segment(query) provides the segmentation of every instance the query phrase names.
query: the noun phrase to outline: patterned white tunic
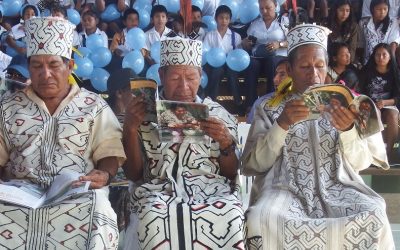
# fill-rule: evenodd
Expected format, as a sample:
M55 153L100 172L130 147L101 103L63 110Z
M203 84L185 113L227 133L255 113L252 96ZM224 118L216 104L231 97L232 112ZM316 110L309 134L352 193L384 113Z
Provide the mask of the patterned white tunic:
M159 143L156 125L151 123L141 126L140 132L147 159L147 165L145 169L145 182L134 190L132 197L134 213L138 221L137 225L139 246L129 245L126 249L240 249L244 249L244 217L241 203L238 197L238 185L220 175L220 169L218 159L220 153L218 143L212 141L210 145L181 143ZM209 99L205 99L203 103L208 104L210 111L210 115L224 121L233 137L237 139L237 128L236 119L218 104L213 102Z
M357 171L368 167L371 163L387 168L386 156L383 141L380 133L361 140L355 129L340 133L325 119L321 117L317 120L304 121L291 126L288 131L283 130L276 122L283 109L286 99L278 107L272 108L266 105L267 99L258 109L250 131L242 159L244 175L257 175L252 190L250 205L246 219L248 229L247 242L249 249L395 249L389 224L385 211L385 202L380 196L364 184Z
M125 157L121 141L121 128L116 118L104 100L97 95L74 85L52 116L44 103L30 88L3 96L0 105L0 166L5 167L4 177L10 179L28 179L45 188L51 184L55 176L67 169L75 171L84 175L91 171L99 160L106 157L115 156L122 163ZM118 231L116 223L116 216L109 203L107 187L97 190L93 190L88 194L72 200L67 200L61 204L37 209L29 209L5 203L0 203L0 248L4 249L115 249L118 244Z

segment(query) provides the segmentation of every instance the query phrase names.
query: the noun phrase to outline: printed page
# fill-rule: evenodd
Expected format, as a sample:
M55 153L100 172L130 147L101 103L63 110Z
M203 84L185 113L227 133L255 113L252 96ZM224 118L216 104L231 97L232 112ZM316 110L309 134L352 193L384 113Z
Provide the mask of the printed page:
M209 114L208 106L200 103L192 103L169 101L162 100L157 102L157 113L160 141L165 142L181 143L185 142L190 143L209 143L210 139L200 127L200 121L208 118Z
M4 182L0 183L0 200L15 204L26 207L36 208L41 206L46 197L45 190L40 187L40 186L29 181L19 180L12 180L8 182Z
M48 190L45 202L46 205L53 203L57 201L61 201L75 195L87 192L90 184L90 182L83 182L78 186L75 187L71 185L72 182L77 181L82 174L74 171L67 170L63 170L61 174L56 176L52 184Z
M361 138L364 138L381 131L384 129L381 120L380 113L377 109L373 101L369 97L364 95L361 95L356 97L350 105L349 108L356 116L355 124Z
M131 82L130 82L132 94L136 96L144 96L147 105L146 110L146 114L144 120L146 122L152 122L157 123L156 104L155 106L156 100L157 88L157 84L154 80L141 78L134 78L136 79L131 79Z

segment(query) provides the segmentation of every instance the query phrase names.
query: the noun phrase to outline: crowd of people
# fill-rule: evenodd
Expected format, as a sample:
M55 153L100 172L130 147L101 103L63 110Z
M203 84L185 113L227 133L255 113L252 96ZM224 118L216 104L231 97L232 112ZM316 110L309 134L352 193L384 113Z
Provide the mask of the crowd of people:
M1 7L1 70L4 75L0 91L0 180L5 181L16 179L25 180L47 189L57 176L67 171L74 171L82 175L76 182L90 181L90 189L87 193L35 210L0 201L0 244L6 248L53 249L71 248L117 249L121 231L125 234L124 249L179 249L207 247L211 249L395 249L383 199L364 183L357 172L372 165L387 169L398 134L398 121L400 34L397 16L399 5L398 0L363 0L362 18L356 21L355 1L346 0L294 1L258 0L259 16L239 29L232 24L237 13L227 2L219 6L219 0L204 0L202 8L184 0L180 14L171 12L158 1L115 1L93 0L63 1L28 1L21 7L18 17L5 16ZM208 141L168 142L160 140L158 123L145 120L149 107L145 96L132 94L133 81L145 76L148 70L158 63L159 99L190 103L201 103L208 107L210 117L195 121L196 128L208 135ZM309 120L310 110L301 96L311 85L327 84L345 84L355 95L363 94L371 97L368 112L375 108L385 126L382 132L362 136L355 126L359 118L352 109L333 102L329 104L329 115ZM76 77L77 67L72 58L80 58L88 45L93 42L93 34L101 38L100 47L109 48L112 57L104 68L109 74L106 90L98 88L96 77ZM238 150L237 119L216 101L219 85L225 74L237 109L249 111L248 121L251 125L243 155ZM204 59L204 48L221 48L226 54L235 49L244 49L250 58L248 67L239 73L225 64L215 68ZM243 211L238 171L247 176L255 176L248 211ZM144 29L145 42L139 50L129 42L129 31L139 27L147 8L151 22ZM136 49L143 57L143 68L136 72L130 67L122 69L124 57ZM185 108L178 105L164 114L167 125L173 127L173 119L190 120ZM103 14L111 4L115 5L121 17L107 22ZM307 9L309 24L297 24L299 18L297 4ZM267 78L267 93L257 93L258 79L264 72ZM80 13L80 25L73 25L67 11L70 7ZM205 13L214 17L216 25L214 30L201 21ZM129 186L108 187L118 176L129 182ZM240 74L244 76L246 89L244 100L237 81ZM318 15L314 15L315 5L320 6L319 25L314 23ZM208 85L202 82L203 73L208 74ZM158 41L160 45L157 55L153 47Z

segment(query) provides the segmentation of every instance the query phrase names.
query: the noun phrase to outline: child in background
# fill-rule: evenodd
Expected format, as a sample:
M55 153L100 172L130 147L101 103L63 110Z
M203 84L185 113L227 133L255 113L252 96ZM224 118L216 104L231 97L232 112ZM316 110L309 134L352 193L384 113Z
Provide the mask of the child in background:
M192 5L192 21L193 31L197 33L198 36L194 39L201 41L203 41L206 33L203 27L201 27L202 21L202 12L200 8L194 5Z
M24 42L25 33L24 22L32 17L36 16L40 16L40 12L36 5L24 5L21 9L21 11L22 19L20 23L12 27L12 28L6 39L6 42L8 46L9 46L22 55L26 54L26 47L24 47L18 46L17 41L21 41Z
M144 51L146 61L147 65L151 65L155 64L155 62L153 58L152 59L150 53L151 47L155 42L160 41L165 39L167 34L171 32L171 28L170 30L167 26L166 28L167 19L167 15L168 13L166 8L162 5L154 5L151 11L151 21L154 26L154 27L145 33L146 37L146 41Z
M98 23L99 19L97 15L94 11L90 10L88 10L82 14L82 25L83 31L79 33L79 46L82 47L86 47L86 40L88 36L92 34L96 34L102 37L103 41L103 46L107 48L108 48L108 38L105 32L97 28Z
M241 47L241 38L239 34L229 29L229 26L232 15L230 8L225 5L220 5L217 9L215 13L215 17L217 24L217 29L213 31L207 33L204 39L204 46L208 46L210 48L222 48L226 54L232 50ZM215 100L218 95L218 88L222 78L225 72L228 78L228 83L234 99L236 106L241 106L242 102L238 87L238 72L231 70L226 64L220 67L215 68L207 64L206 67L206 71L209 79L208 84L205 90L205 94L211 98L211 99Z
M122 57L124 56L129 52L133 50L125 41L127 33L131 28L138 27L139 23L139 13L134 9L129 9L124 12L123 19L123 23L126 27L120 33L116 33L113 38L112 42L110 46L110 50L116 55Z

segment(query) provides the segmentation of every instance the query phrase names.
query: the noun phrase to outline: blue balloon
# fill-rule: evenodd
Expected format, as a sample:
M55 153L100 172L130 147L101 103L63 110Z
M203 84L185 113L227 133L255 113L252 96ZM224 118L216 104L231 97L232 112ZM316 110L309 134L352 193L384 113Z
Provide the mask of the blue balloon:
M104 92L107 91L107 81L110 75L105 69L101 68L94 68L92 73L90 76L90 80L93 87L100 92Z
M104 47L104 43L103 38L101 35L97 34L90 34L86 39L86 47L93 51L95 51L97 48Z
M101 14L100 17L101 15L102 20L106 21L107 22L113 21L119 18L120 18L121 14L118 10L116 4L109 4Z
M231 20L236 20L238 18L239 4L234 0L221 0L219 4L220 5L225 5L230 8L231 12L232 12L232 16Z
M212 66L213 67L219 67L223 65L225 63L226 59L226 55L223 49L221 48L211 48L207 53L206 57L207 59L208 64Z
M145 43L146 39L145 34L142 29L136 27L131 29L127 32L126 41L127 45L131 48L138 50L140 50L145 47Z
M91 54L90 55L90 59L95 67L103 67L107 66L110 62L112 57L112 55L109 49L104 47L101 47L97 49Z
M204 0L192 0L192 5L196 6L200 8L200 10L202 10L204 5Z
M122 68L130 68L137 74L138 74L143 70L144 66L144 58L140 51L135 50L130 52L123 58L122 64Z
M211 48L207 47L209 46L203 43L202 52L202 66L204 66L207 62L207 54L210 49Z
M75 61L76 68L74 71L77 76L86 78L90 77L93 71L93 65L92 61L89 58L83 57L75 59Z
M239 10L239 13L238 13L240 21L245 24L250 22L257 18L259 14L259 6L258 1L257 1L251 0L253 1L248 1L243 4Z
M44 9L41 14L42 17L47 17L51 16L51 13L49 9Z
M153 65L148 68L146 74L146 78L151 79L156 81L159 86L161 85L161 83L158 70L159 70L160 64L159 65L158 63Z
M140 10L137 10L139 14L139 27L142 29L146 28L150 23L150 16L149 12L143 9L138 9Z
M160 53L161 45L160 41L156 41L151 47L150 53L151 57L156 63L160 63Z
M83 57L89 58L91 53L93 52L88 48L86 47L81 47L78 49L79 55L78 53L74 53L73 58L76 59Z
M175 13L177 13L179 11L180 7L180 0L159 0L159 4L165 6L168 12Z
M75 25L78 25L80 23L81 19L79 12L74 9L70 8L68 9L67 10L67 16L69 21Z
M152 6L151 1L153 0L137 0L139 1L135 1L134 5L133 3L133 8L137 10L137 11L142 10L144 10L148 12L148 13L151 12Z
M19 0L5 0L2 2L3 6L3 11L4 9L3 15L6 16L14 16L18 15L22 6L24 2L25 1Z
M207 31L209 31L216 30L217 28L217 24L215 20L212 16L203 16L202 18L202 22L207 25Z
M12 57L13 57L19 54L16 50L9 46L7 46L6 49L6 54ZM16 43L17 47L24 48L26 48L26 46L25 42L19 41L17 39Z
M201 83L200 84L203 89L206 88L206 87L208 83L208 77L205 71L202 71L201 79Z
M226 60L228 67L233 70L239 72L244 70L249 66L250 62L250 57L248 53L245 50L241 49L234 49L228 53Z

